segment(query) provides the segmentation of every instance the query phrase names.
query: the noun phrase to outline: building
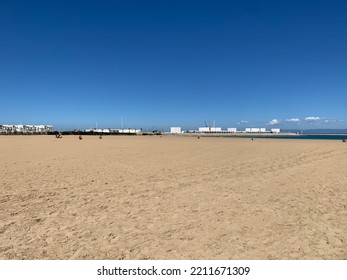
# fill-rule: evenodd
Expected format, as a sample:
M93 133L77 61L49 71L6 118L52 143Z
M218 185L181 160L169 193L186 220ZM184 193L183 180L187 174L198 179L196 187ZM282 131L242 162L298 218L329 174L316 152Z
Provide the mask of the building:
M129 128L125 129L120 129L119 128L118 133L140 133L141 131L140 129L136 129Z
M245 131L247 133L265 133L267 132L266 129L267 128L246 128Z
M174 134L181 133L182 133L181 127L170 127L170 133Z
M45 134L53 131L53 126L51 125L10 125L0 124L0 134Z
M222 131L221 127L199 127L199 132L222 132Z
M280 133L280 129L278 128L273 128L272 130L271 128L271 133Z
M84 130L87 133L106 134L116 134L127 133L136 134L141 133L141 129L136 129L128 128L124 129L106 128L92 128Z
M112 133L118 133L120 134L125 133L129 134L127 133L136 134L141 133L141 129L126 128L124 129L110 129L109 131Z
M230 133L236 133L237 131L237 129L235 128L227 128L227 131Z
M214 132L221 132L222 130L222 128L220 127L211 127L211 130L209 131Z
M209 132L210 130L210 128L208 127L199 127L198 131L199 129L199 132Z

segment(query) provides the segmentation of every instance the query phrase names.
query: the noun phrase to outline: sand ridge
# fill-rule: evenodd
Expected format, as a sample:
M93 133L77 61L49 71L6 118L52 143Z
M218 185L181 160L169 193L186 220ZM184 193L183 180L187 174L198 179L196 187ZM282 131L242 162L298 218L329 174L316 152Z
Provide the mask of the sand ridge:
M338 141L324 141L269 139L203 138L164 136L106 136L101 140L96 136L85 136L81 142L77 136L66 136L58 140L52 136L1 136L0 141L1 192L0 203L0 259L347 259L347 172L345 172L347 145Z

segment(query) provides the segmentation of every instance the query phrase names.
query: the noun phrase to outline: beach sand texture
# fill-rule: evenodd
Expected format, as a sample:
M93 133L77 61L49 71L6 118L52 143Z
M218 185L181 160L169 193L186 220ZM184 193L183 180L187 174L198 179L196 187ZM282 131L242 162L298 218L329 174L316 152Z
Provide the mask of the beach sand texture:
M255 140L230 138L160 136L104 136L102 140L95 136L84 136L81 142L77 136L64 136L62 140L51 136L0 136L1 195L0 200L0 259L347 259L347 144L339 141L260 139Z

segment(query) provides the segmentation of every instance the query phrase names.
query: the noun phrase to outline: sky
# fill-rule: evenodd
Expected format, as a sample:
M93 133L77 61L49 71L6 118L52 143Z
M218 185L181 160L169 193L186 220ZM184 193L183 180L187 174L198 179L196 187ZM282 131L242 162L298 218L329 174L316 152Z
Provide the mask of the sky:
M186 129L214 124L219 127L259 127L292 129L327 128L347 128L347 1L266 0L258 1L246 0L212 1L196 0L172 1L130 0L36 1L0 0L0 124L52 124L57 129L82 129L91 127L120 128L122 119L124 127L150 129L154 128L165 129L171 126L180 126Z

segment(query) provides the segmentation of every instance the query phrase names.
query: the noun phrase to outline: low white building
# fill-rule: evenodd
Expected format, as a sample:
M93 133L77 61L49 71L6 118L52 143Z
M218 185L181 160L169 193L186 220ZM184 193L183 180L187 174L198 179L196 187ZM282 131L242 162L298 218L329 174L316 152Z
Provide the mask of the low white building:
M222 128L220 127L200 127L199 130L199 132L221 132L222 130Z
M211 130L209 131L214 132L221 132L222 130L222 128L220 127L211 127Z
M51 125L1 125L0 123L0 133L6 134L19 133L27 134L38 133L45 133L52 132L53 130L53 126Z
M271 133L280 133L280 129L278 128L273 128L272 130L271 128Z
M36 130L36 132L44 132L46 128L44 125L37 125L39 126L34 126Z
M208 127L199 127L199 132L209 132L210 130L210 128Z
M170 127L170 133L175 134L182 133L181 127Z
M246 128L245 131L247 133L265 133L267 132L266 129L267 128Z
M139 129L125 128L127 129L118 129L118 133L139 133L142 131Z
M22 125L15 125L13 126L15 131L18 132L23 132L24 130L24 126Z
M139 129L131 129L133 128L119 129L97 128L90 128L90 129L83 130L88 133L97 133L101 134L101 133L105 134L116 133L139 133L142 131Z
M227 128L227 131L231 133L236 133L237 132L237 128Z

